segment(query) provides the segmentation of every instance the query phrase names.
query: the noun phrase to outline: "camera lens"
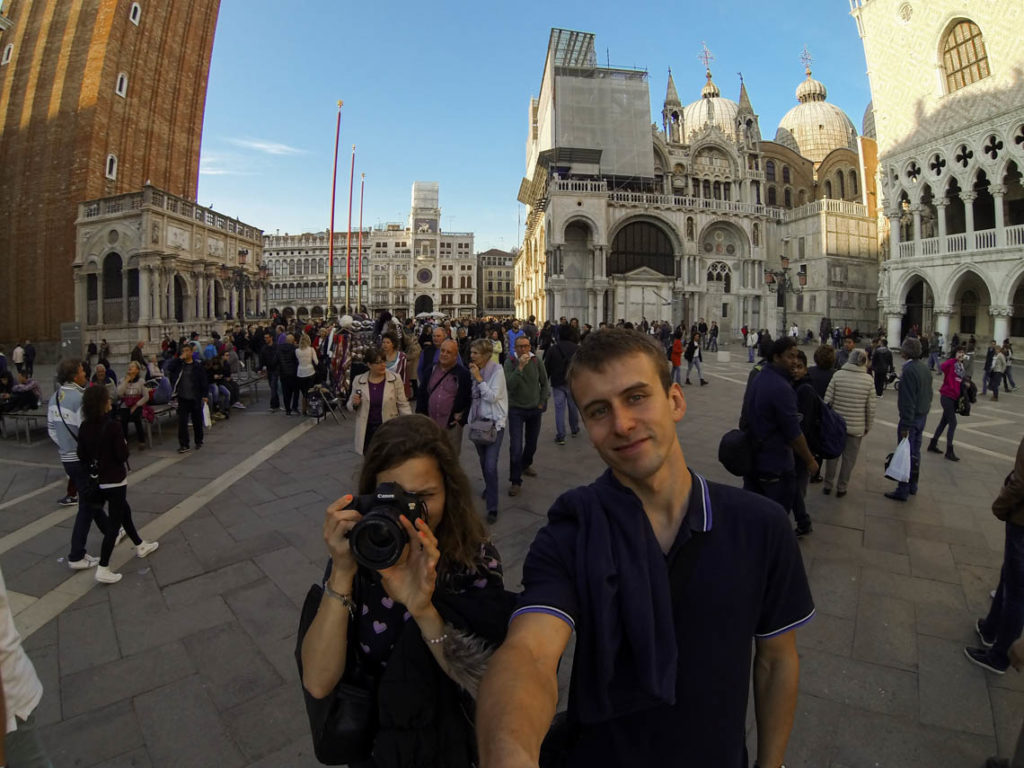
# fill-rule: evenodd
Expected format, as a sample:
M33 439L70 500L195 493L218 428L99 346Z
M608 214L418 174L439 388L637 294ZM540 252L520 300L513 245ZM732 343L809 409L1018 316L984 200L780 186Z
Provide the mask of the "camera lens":
M358 563L373 570L379 570L393 566L397 563L408 540L408 535L398 520L398 511L392 506L381 505L373 508L352 528L349 538L351 550Z

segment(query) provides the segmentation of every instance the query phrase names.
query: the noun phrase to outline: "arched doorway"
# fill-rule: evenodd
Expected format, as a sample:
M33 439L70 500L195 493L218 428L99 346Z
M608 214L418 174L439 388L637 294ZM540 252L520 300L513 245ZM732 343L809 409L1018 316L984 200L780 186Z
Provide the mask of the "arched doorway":
M646 267L665 276L674 276L674 256L671 241L662 228L650 222L641 221L626 225L615 236L607 262L607 275L625 274L641 267Z
M422 313L429 313L433 311L433 298L424 294L417 297L414 306L414 314L418 315Z
M173 282L173 314L175 321L180 323L185 321L185 314L184 310L187 291L184 279L179 275L175 275Z
M934 329L932 322L932 314L934 303L934 296L932 290L923 279L917 279L911 285L907 293L905 301L906 311L903 317L901 339L906 337L912 328L916 326L919 334L926 334Z
M968 271L959 277L956 285L951 293L953 310L950 326L951 332L957 332L962 336L975 335L977 339L990 338L993 331L990 314L991 296L983 279L973 271Z
M626 225L614 235L605 266L613 288L611 302L607 316L614 320L623 319L634 322L662 320L672 321L672 282L676 275L676 262L672 238L661 226L649 221L635 221Z
M591 246L593 239L592 229L586 222L577 220L567 224L564 233L564 244L557 262L552 269L553 274L561 274L564 279L564 289L555 306L555 291L549 291L549 304L547 314L549 318L563 316L590 317L590 309L588 305L587 280L592 277L594 272L591 253Z
M116 253L110 253L104 258L102 276L103 324L118 324L124 322L125 318L123 308L123 266L121 256Z

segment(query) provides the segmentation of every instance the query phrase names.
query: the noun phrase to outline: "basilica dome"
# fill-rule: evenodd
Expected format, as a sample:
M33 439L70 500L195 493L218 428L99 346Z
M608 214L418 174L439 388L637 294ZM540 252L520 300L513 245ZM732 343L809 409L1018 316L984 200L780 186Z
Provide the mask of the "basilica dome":
M825 85L811 77L811 71L807 70L807 78L796 88L796 97L800 103L787 112L780 122L775 141L793 150L816 163L820 163L830 152L838 148L856 149L857 129L842 109L826 101L827 91Z
M736 129L736 123L739 107L737 103L727 98L722 98L718 87L713 81L709 70L706 75L707 81L702 91L702 98L686 106L683 115L685 131L689 132L702 129L707 124L717 127L728 136L732 136Z

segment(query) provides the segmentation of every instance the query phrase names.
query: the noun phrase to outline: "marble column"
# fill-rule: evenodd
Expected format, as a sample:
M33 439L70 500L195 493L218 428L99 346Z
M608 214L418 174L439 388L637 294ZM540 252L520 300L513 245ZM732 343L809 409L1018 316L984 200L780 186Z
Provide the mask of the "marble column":
M151 291L150 266L141 265L139 269L139 324L149 324L151 316Z
M886 320L887 338L891 346L898 347L903 342L901 337L903 316L906 308L902 306L891 310L887 310L885 314Z
M122 324L127 325L129 322L129 281L128 276L129 272L126 262L122 269L122 295L121 299L122 305Z
M993 197L994 203L996 247L1001 247L1005 245L1005 229L1004 209L1003 202L1006 191L1006 187L1002 185L990 185L989 190ZM1005 336L998 340L1000 343Z
M1009 337L1009 332L1010 318L1012 315L1012 307L1008 306L992 306L989 311L993 321L993 330L992 337L996 340L997 344L1002 344L1003 340Z
M80 268L76 268L73 272L75 299L75 318L80 324L83 332L88 325L88 294L87 277L82 273Z
M900 224L901 211L898 207L897 209L886 214L889 221L890 253L890 259L895 260L899 258Z
M938 223L939 253L943 253L947 252L947 233L946 210L949 204L948 199L944 197L935 200L934 204L936 208L936 215Z
M967 246L968 250L973 250L974 244L973 240L974 226L973 203L978 195L972 191L961 192L960 197L964 204L967 238L968 242Z
M949 347L949 328L952 311L952 307L946 306L936 306L932 309L934 330L941 335L941 339L945 349L947 352L951 351Z
M196 289L198 317L201 321L209 318L209 312L207 300L207 279L205 273L200 272L196 277Z
M921 239L921 205L916 205L911 209L913 217L913 239L915 242ZM917 252L917 247L915 247L915 254L918 255Z

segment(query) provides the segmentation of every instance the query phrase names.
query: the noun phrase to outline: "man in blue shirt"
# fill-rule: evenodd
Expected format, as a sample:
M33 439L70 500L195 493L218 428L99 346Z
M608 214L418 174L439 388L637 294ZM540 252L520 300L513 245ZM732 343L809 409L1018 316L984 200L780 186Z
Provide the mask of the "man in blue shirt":
M744 478L744 488L772 499L788 511L793 510L797 491L796 478L796 460L802 461L806 465L809 477L815 476L819 468L802 431L796 393L792 385L791 374L794 366L799 362L797 340L789 336L777 339L772 343L769 356L770 364L765 365L759 375L750 379L744 399L741 426L749 430L756 446L753 474ZM810 529L810 521L802 521L798 534L808 533Z
M687 411L682 389L671 382L667 359L655 338L617 327L592 333L579 345L567 378L592 442L609 469L593 484L568 491L555 502L523 565L524 591L511 620L507 639L491 660L479 690L476 723L483 767L536 766L558 702L557 667L573 631L578 633L565 726L551 730L546 751L557 735L566 766L676 766L748 768L745 727L753 639L758 766L781 767L796 708L799 663L793 630L811 618L814 610L798 547L783 509L765 498L708 481L688 468L675 428Z

